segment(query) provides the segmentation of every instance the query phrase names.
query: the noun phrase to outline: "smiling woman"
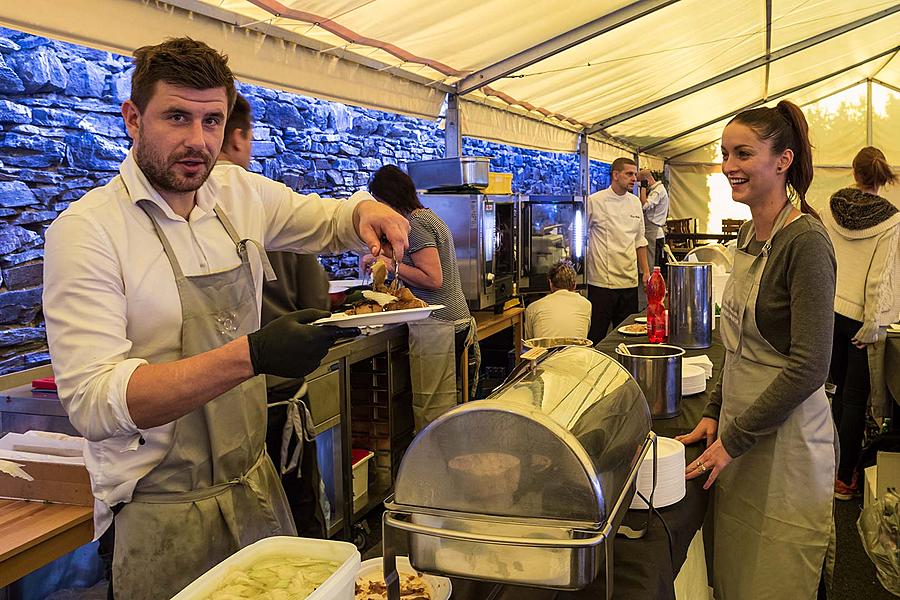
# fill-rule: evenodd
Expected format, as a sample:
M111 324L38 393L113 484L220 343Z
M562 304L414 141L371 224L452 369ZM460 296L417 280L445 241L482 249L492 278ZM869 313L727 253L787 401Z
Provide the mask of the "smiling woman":
M799 107L784 101L775 108L763 108L741 113L727 125L722 137L722 170L729 183L733 200L748 206L754 219L741 228L733 267L722 301L721 336L726 349L726 365L700 422L691 434L678 438L686 444L707 440L708 448L686 470L687 478L706 477L705 488L716 485L714 557L716 596L736 599L814 597L832 529L832 483L835 461L834 435L830 409L823 387L830 357L821 351L831 339L835 284L834 250L820 221L812 216L804 198L813 176L807 124ZM789 200L789 193L799 201L800 211ZM779 572L778 582L765 574Z

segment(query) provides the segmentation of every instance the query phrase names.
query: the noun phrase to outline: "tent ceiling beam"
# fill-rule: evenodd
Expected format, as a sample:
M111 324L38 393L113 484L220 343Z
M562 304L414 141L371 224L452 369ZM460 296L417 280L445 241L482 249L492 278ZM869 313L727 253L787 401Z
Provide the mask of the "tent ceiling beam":
M766 98L762 98L748 105L695 126L642 148L640 152L648 152L663 145L673 142L679 138L690 134L729 118L741 112L755 108L773 100L783 98L810 86L817 84L862 66L898 50L900 45L875 55L822 76L785 90ZM824 97L833 96L836 92L831 91ZM863 82L860 81L852 85L858 85Z
M198 0L164 0L166 4L229 24L236 28L254 31L263 35L270 35L277 38L320 53L329 50L332 46L304 36L282 29L276 35L272 32L268 19L261 22ZM419 84L431 87L445 93L453 93L453 88L445 83L437 82L423 76L398 68L389 68L391 75ZM377 71L385 70L385 63L354 53L342 53L340 59L346 61L359 64Z
M459 95L465 95L506 76L615 29L621 26L675 3L680 0L640 0L622 8L516 54L465 77L456 84Z
M763 56L743 64L704 81L677 92L601 121L592 126L588 130L590 134L620 123L707 88L731 79L775 61L782 59L884 18L900 12L900 3L888 8L806 39L781 49L768 56Z
M876 79L880 72L890 64L897 56L900 50L896 51L891 57L874 72L871 76L872 79Z
M889 89L897 93L900 93L900 88L873 77L872 81L877 84L884 87Z
M765 72L763 91L763 97L768 96L770 75L771 57L772 23L772 0L766 0L766 46L765 55L766 59Z
M674 136L666 140L662 140L647 147L649 148L668 143L693 132L735 115L741 112L755 108L766 102L764 101L759 101L737 110L697 127ZM837 94L853 88L867 81L863 79L835 90L831 90L826 94L804 103L800 108L813 104ZM716 141L712 139L668 158L672 160L701 148ZM785 93L793 93L797 88L793 88ZM830 75L835 76L841 74L841 72ZM777 98L775 97L768 99L771 100Z

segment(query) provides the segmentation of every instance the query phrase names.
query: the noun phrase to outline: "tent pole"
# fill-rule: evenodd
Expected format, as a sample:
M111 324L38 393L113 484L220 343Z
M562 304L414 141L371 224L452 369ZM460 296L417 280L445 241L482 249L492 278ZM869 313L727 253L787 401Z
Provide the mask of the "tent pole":
M867 137L867 146L873 146L873 101L872 94L873 88L872 83L873 83L871 78L866 80L867 88L867 102L866 115Z
M585 198L588 198L591 192L590 165L590 161L588 137L584 132L579 135L578 151L579 161L579 194Z
M459 100L459 96L454 93L447 94L447 108L445 122L445 158L452 158L462 156L462 139L460 123Z

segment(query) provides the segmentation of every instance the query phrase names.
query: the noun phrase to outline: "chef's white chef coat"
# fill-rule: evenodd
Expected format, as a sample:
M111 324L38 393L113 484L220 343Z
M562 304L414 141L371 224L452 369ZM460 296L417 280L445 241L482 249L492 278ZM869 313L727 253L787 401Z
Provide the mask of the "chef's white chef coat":
M233 243L213 211L218 202L241 238L255 239L268 249L312 253L365 247L353 228L354 207L371 196L361 191L344 201L299 194L284 185L233 165L219 165L196 193L196 204L187 220L175 214L147 180L130 152L115 178L68 206L46 233L43 304L49 346L60 398L75 428L89 440L84 454L95 498L95 537L99 537L112 522L111 506L130 500L137 481L160 463L171 444L175 423L139 430L129 413L125 398L128 381L137 366L181 359L181 306L171 266L149 219L136 202L147 198L162 210L155 215L186 275L206 274L236 267L241 262ZM251 243L248 248L259 307L264 276L260 254Z
M649 188L647 195L647 203L643 205L643 210L645 221L645 225L654 226L655 239L664 238L664 232L669 206L669 196L662 182L657 182Z
M636 249L648 245L644 232L644 223L641 203L638 197L628 191L621 195L615 193L611 187L591 194L588 200L587 210L589 234L586 260L588 285L611 289L623 289L638 287L638 275Z

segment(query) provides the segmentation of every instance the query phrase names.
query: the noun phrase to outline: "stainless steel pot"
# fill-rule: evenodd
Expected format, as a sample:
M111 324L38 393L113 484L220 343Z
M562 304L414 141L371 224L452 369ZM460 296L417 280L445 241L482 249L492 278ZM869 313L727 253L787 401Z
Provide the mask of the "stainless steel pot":
M617 347L616 354L618 359L633 376L644 393L654 418L670 418L678 416L681 412L682 386L682 358L685 352L682 348L670 345L650 344L636 344L626 346L630 354L624 354Z
M682 348L697 349L710 347L712 342L712 328L714 313L712 281L712 263L675 262L668 264L669 319L668 342Z

